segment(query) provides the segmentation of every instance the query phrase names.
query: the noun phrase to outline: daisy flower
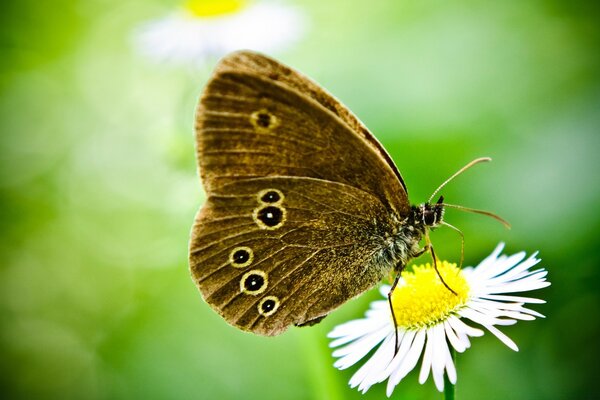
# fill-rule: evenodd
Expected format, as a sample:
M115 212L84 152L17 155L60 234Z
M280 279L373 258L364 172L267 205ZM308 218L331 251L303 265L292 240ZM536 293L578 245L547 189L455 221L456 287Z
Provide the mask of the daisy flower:
M523 306L528 303L544 303L544 300L507 294L539 289L551 285L546 279L547 271L542 268L531 270L540 260L534 254L525 259L525 253L521 252L510 256L500 255L505 244L500 243L494 251L477 266L458 269L455 264L438 260L438 268L445 282L455 291L456 295L444 287L433 267L428 264L414 267L412 272L403 272L398 284L391 297L398 328L398 351L394 354L395 336L393 319L387 299L390 286L382 286L381 293L387 300L374 301L363 319L354 320L337 326L327 335L333 339L329 347L338 347L332 354L338 359L333 366L344 370L355 364L377 347L372 355L351 378L349 384L364 393L373 385L387 380L387 396L391 396L395 387L417 364L422 355L419 381L422 385L431 373L438 391L444 391L444 373L452 384L456 384L457 376L449 345L458 352L463 352L470 347L470 337L482 336L484 331L466 324L465 320L479 325L490 332L511 349L518 351L517 345L496 327L515 324L519 320L530 320L544 316Z
M179 9L159 19L147 22L138 28L134 37L134 44L141 53L154 60L198 67L209 61L220 57L232 51L240 49L248 49L266 52L281 50L299 39L305 28L305 17L295 8L272 2L252 2L241 0L189 0Z

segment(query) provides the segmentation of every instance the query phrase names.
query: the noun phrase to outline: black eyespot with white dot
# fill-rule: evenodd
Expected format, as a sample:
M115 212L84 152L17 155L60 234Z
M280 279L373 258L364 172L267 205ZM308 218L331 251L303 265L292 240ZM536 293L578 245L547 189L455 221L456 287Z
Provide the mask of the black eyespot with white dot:
M275 300L271 299L268 299L264 301L261 306L261 310L265 313L267 313L271 311L275 308L276 303Z
M257 214L257 219L259 219L262 223L268 227L274 227L281 223L283 216L283 212L280 208L273 206L268 206L259 210Z
M256 291L260 290L263 286L265 282L263 277L261 275L255 274L250 274L244 281L244 286L247 291L255 292Z
M267 275L262 271L258 270L254 270L245 274L242 278L240 284L240 288L242 292L249 294L256 295L261 293L265 291L267 287L268 283Z
M261 315L265 316L269 316L275 313L279 306L279 299L275 296L268 296L263 298L258 305L258 311Z
M251 264L254 256L252 250L248 247L235 247L231 252L229 258L231 265L237 268L242 268L247 266Z
M278 192L274 191L268 191L261 197L261 201L265 202L266 203L277 203L281 198Z
M270 188L261 191L258 193L257 198L258 202L267 205L279 205L283 203L284 199L284 195L281 191L277 189Z

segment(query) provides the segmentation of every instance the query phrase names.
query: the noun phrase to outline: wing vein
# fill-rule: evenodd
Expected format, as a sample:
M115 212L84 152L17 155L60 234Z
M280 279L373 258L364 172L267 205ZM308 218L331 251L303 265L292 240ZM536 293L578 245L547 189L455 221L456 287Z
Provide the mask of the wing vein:
M224 238L222 238L217 242L218 241L211 242L204 246L199 248L191 249L190 250L191 254L196 254L207 249L216 244L231 239L238 237L242 235L254 232L258 230L260 230L261 229L257 227L257 228L244 231L236 233L236 234L228 236Z

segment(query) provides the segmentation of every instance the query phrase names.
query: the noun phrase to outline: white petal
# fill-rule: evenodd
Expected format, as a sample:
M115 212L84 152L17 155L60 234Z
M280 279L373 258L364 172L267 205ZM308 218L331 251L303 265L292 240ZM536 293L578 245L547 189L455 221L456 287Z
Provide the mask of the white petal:
M494 278L490 279L490 281L509 281L517 279L520 275L524 273L539 262L540 260L532 256L526 260L520 263L516 263L511 266L505 273L501 274L499 270L494 269L499 272ZM524 256L524 252L517 254L520 256ZM521 259L524 257L520 257ZM509 261L511 261L509 257Z
M499 275L500 275L521 261L525 256L525 252L516 253L509 257L503 255L497 256L499 253L495 252L498 248L481 263L477 266L473 272L474 276L481 278L490 279Z
M416 331L410 331L398 330L398 343L399 345L398 350L393 357L391 362L387 365L384 371L379 374L374 378L381 382L389 377L398 366L408 351L416 333Z
M416 365L423 349L426 334L424 330L419 330L415 336L415 338L408 352L397 369L390 377L388 383L388 392L394 388Z
M540 318L545 318L545 315L542 314L536 311L528 309L524 307L520 310L520 311L525 314L527 314Z
M498 303L494 302L490 303L473 302L468 306L483 313L496 317L505 317L523 320L534 320L536 314L540 314L534 311L526 309L520 303Z
M506 271L509 270L519 263L526 257L526 253L523 251L517 253L501 258L500 257L498 262L493 268L495 272L495 277Z
M389 334L389 329L381 329L377 331L365 336L350 344L333 352L333 357L342 357L333 364L337 369L345 369L353 365L361 359L367 354Z
M432 329L427 329L427 337L423 359L419 375L419 383L422 384L426 381L429 375L429 372L432 366L433 351L434 343L433 337L433 333Z
M186 12L177 12L163 18L146 23L135 32L134 43L142 53L159 61L168 61L179 64L190 64L198 66L207 61L241 48L270 52L280 49L296 41L302 34L306 25L304 16L296 8L264 3L251 5L235 13L209 18L196 17Z
M486 305L481 304L471 303L468 308L480 314L490 318L490 320L494 317L494 324L503 325L512 325L516 323L516 320L512 319L506 319L506 317L511 318L519 318L521 314L517 312L511 310L507 310L500 308L491 307ZM531 318L533 317L527 316L524 318Z
M512 325L517 321L511 320L505 320L493 317L485 314L473 308L463 308L457 313L463 317L469 319L482 325Z
M479 296L480 298L499 301L516 302L526 303L543 304L547 301L540 299L525 297L513 296L501 295L487 294Z
M395 373L398 369L412 347L411 347L417 335L418 331L413 330L401 332L404 334L397 353L392 361L388 366L385 371L387 377L389 377L388 383L386 391L388 398L394 390L395 384L391 385L391 375Z
M393 348L395 340L393 332L391 332L373 355L351 378L349 384L353 388L359 385L359 390L366 392L371 386L378 382L373 377L383 371L393 357Z
M327 337L332 338L336 338L359 334L359 336L370 331L372 326L370 320L365 318L365 319L352 320L343 324L338 325L331 331L327 335ZM337 347L333 346L329 345L332 347Z
M333 341L328 345L331 347L337 347L355 340L379 330L387 328L390 324L388 320L382 321L378 321L374 318L356 320L345 324L336 326L327 336L331 338L339 338Z
M473 275L481 275L487 272L487 270L494 266L498 258L504 247L504 243L500 242L498 245L490 255L480 262L478 266L473 269Z
M449 349L446 346L445 369L446 369L449 381L454 385L455 385L457 381L457 377L456 368Z
M546 282L545 279L548 273L545 269L540 269L532 271L523 271L516 274L505 274L501 276L491 279L486 280L486 287L493 287L502 286L510 283L526 281L529 282Z
M503 302L491 300L480 298L474 299L469 303L470 306L474 304L482 308L497 309L506 309L517 310L522 307L523 303L517 302Z
M380 292L382 296L387 298L389 293L391 289L391 285L387 285L383 284L379 289Z
M376 310L380 311L381 310L386 310L388 315L390 314L389 311L389 305L388 300L379 300L371 302L370 307L371 310Z
M448 321L452 326L459 337L462 335L466 335L470 336L477 337L483 336L484 332L480 329L474 328L466 324L458 318L454 316L448 317Z
M434 347L432 365L432 373L435 385L441 393L444 388L444 373L446 361L446 353L448 353L447 343L442 325L436 325L433 329L433 333Z
M531 282L527 281L518 281L516 282L508 283L501 286L494 287L489 289L488 293L498 294L503 293L514 293L519 292L530 291L540 289L549 286L550 284L549 282L539 281L535 281Z
M446 335L451 344L457 352L461 353L465 351L467 347L463 341L461 341L454 331L452 327L448 321L444 321L444 327Z
M373 384L381 382L387 378L387 375L383 380L380 376L382 372L384 372L387 366L391 361L394 355L394 351L395 339L393 334L389 336L390 340L383 344L380 348L381 349L379 357L374 359L373 364L376 366L370 370L368 374L363 381L362 385L359 389L363 390L363 393Z
M510 338L493 326L489 325L484 325L487 329L505 344L510 348L515 351L518 351L518 347Z

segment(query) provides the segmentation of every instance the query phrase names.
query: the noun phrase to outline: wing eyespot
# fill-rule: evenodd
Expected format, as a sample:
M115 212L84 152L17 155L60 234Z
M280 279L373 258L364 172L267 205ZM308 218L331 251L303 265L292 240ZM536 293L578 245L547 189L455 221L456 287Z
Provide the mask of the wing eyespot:
M281 191L277 189L266 189L259 192L257 196L258 202L263 204L267 204L278 205L282 203L285 197Z
M286 219L286 209L279 205L265 205L255 209L253 213L253 218L255 222L260 228L268 230L274 230L280 228L285 223Z
M278 118L267 110L262 108L261 110L253 112L250 116L250 122L257 130L262 131L269 131L274 129L278 126L280 122Z
M237 247L232 250L229 256L229 261L232 266L236 268L244 268L250 265L254 259L254 255L252 249L248 247L242 246L241 247Z
M267 289L268 285L268 279L267 275L264 271L260 270L252 270L243 275L240 281L240 291L245 294L256 295L263 293Z
M273 315L277 310L280 304L279 299L275 296L267 296L262 299L258 305L258 310L259 314L265 317Z

